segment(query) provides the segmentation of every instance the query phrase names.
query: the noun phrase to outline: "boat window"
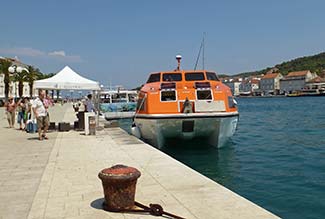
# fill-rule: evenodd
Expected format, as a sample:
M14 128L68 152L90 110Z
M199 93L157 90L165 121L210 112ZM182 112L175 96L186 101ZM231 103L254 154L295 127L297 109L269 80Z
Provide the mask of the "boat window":
M176 92L174 91L161 91L161 101L175 101L176 99Z
M170 83L161 83L160 88L161 89L176 89L176 83L172 82Z
M219 79L216 74L217 73L211 72L207 72L206 74L207 80L218 81L219 81Z
M150 75L148 81L147 79L147 83L159 82L160 80L160 73L154 73L156 74L152 74Z
M186 73L185 76L185 80L188 81L194 81L205 80L204 75L202 72L197 72L199 73Z
M136 102L137 98L137 94L128 94L128 101L131 102Z
M163 81L180 81L182 80L182 76L181 73L165 73L167 74L163 74Z
M229 108L235 108L236 106L236 104L232 96L228 96L228 104Z
M112 102L114 103L123 102L127 102L126 94L124 93L115 93L117 94L113 94L112 97Z
M211 90L197 90L197 99L200 100L212 100L212 97Z
M200 89L210 89L211 85L210 86L210 82L195 82L195 88Z

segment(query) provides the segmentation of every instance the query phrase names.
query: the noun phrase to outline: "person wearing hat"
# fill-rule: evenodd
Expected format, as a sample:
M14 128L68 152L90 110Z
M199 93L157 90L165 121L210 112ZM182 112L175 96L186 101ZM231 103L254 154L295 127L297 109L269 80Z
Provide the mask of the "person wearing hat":
M15 115L16 105L13 97L9 97L8 101L5 103L7 118L9 124L9 128L14 128L15 119Z

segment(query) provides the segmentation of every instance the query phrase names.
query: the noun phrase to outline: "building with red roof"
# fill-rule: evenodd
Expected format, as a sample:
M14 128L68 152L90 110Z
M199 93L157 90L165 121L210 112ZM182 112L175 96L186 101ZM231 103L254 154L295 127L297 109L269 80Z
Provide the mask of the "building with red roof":
M311 80L306 83L306 87L309 89L316 89L325 91L325 78L319 77L319 76Z
M260 89L264 95L268 95L270 94L274 95L279 94L280 90L280 79L284 78L282 77L284 76L280 73L268 73L261 78L260 83Z
M291 93L295 91L299 91L304 89L306 86L308 81L310 81L317 77L317 75L316 73L312 73L308 70L303 70L305 71L301 71L289 72L288 75L280 80L281 93L287 93L285 94Z
M237 77L233 78L229 78L231 77L228 78L224 78L222 81L223 83L229 87L230 87L231 90L234 96L238 96L240 92L240 85L242 82L242 78Z

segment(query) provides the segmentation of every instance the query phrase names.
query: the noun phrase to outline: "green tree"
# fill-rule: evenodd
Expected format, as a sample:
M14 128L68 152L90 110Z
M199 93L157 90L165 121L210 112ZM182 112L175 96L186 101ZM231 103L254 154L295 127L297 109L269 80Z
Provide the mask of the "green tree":
M38 80L45 79L49 78L55 75L55 73L44 74L44 73L39 72L38 79Z
M1 71L4 75L4 77L5 91L4 89L5 94L5 98L6 102L8 100L9 92L10 77L9 68L12 64L13 63L6 59L0 59L0 73Z
M26 76L26 81L27 81L29 85L30 97L34 96L33 95L33 85L35 80L40 79L41 74L42 74L37 67L36 69L35 67L30 65L29 67L28 65L28 74Z
M286 75L290 72L297 71L309 70L314 73L322 73L325 69L325 52L324 52L311 56L301 57L275 65L275 67L279 69L279 71L282 75ZM271 67L258 71L242 73L232 76L237 76L248 77L246 76L265 74Z
M28 73L26 70L21 70L23 71L19 72L16 71L13 77L13 81L18 82L18 91L19 97L22 97L23 95L23 86L24 86L23 84L26 79L26 77Z

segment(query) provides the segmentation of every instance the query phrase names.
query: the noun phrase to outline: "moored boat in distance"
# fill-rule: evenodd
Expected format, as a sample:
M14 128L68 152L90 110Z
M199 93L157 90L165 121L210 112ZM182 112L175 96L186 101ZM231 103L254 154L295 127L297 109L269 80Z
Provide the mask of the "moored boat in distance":
M137 91L133 90L115 89L117 90L102 90L100 94L101 103L100 106L100 111L105 115L105 119L110 120L120 119L127 118L133 118L136 109Z
M197 138L204 141L211 145L222 147L235 132L237 125L239 115L236 102L233 97L230 88L222 83L218 78L215 72L204 70L180 70L180 64L181 56L176 56L178 63L177 69L173 71L159 72L150 74L149 78L146 83L141 89L138 96L137 108L134 120L134 125L132 129L140 137L151 144L160 148L164 145L167 140L174 139L191 140Z
M291 93L286 95L288 97L297 97L314 96L325 96L325 89L323 88L319 89L303 89L299 91L295 91Z

